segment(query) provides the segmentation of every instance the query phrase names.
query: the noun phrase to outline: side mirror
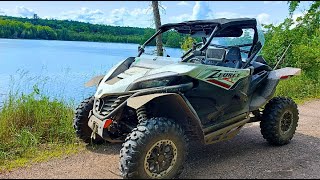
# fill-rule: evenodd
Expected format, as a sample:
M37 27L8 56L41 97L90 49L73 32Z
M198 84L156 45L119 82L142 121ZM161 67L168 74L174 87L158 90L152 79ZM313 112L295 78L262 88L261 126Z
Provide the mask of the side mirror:
M140 57L141 54L144 53L144 49L140 44L138 47L138 53L137 57Z

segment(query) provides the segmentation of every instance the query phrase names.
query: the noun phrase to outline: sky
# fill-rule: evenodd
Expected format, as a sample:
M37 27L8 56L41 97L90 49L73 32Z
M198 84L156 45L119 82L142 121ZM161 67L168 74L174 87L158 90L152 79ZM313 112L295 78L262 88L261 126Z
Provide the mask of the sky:
M151 1L0 1L0 15L4 15L22 17L33 17L34 12L41 18L65 19L98 24L103 24L119 26L144 27L154 27L152 10L151 5ZM162 24L178 22L189 20L223 18L239 18L243 17L256 18L261 23L267 24L271 23L276 24L281 23L288 15L288 6L287 1L160 1L161 6L160 11ZM310 5L311 1L304 1L294 13L293 18L301 16Z

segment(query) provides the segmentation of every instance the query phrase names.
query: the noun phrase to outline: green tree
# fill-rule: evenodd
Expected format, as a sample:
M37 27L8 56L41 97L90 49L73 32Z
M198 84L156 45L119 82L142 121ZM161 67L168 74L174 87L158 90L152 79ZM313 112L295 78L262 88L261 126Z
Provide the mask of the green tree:
M188 49L192 48L193 43L197 42L196 41L196 39L195 39L190 36L186 36L184 39L183 44L182 42L181 49L183 49L185 51L190 50Z

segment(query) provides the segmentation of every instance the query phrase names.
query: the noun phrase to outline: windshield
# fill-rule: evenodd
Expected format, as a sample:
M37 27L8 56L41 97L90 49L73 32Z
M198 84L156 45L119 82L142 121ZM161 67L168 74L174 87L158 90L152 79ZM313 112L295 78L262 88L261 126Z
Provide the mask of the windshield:
M262 47L259 52L258 55L260 54L265 42L264 33L264 32L260 23L258 22L257 23L258 38L258 42L260 42L262 46Z
M254 37L254 29L250 28L251 29L243 29L243 34L239 37L214 37L209 46L222 47L228 47L237 46L240 48L241 52L241 57L244 62L248 57L248 55L252 45ZM263 46L265 41L264 37L264 33L260 24L257 24L258 40L258 42L260 42L263 48ZM259 52L260 53L261 49Z
M162 42L163 56L165 57L169 57L178 58L182 56L184 52L181 48L181 44L183 44L185 40L186 35L181 34L177 32L174 30L170 30L163 33L161 33L162 38ZM156 38L154 38L151 42L146 45L144 49L144 53L141 55L150 55L157 56Z
M253 42L254 32L254 30L252 29L245 29L244 28L243 33L240 37L214 37L210 44L210 46L213 46L218 45L227 47L243 45L247 45L248 46L239 47L241 51L241 57L243 60L247 58L251 47Z
M249 58L250 52L252 50L252 46L257 44L252 42L254 42L255 30L251 27L252 28L246 27L239 31L237 29L233 29L235 33L228 33L231 31L224 31L225 35L223 36L229 36L224 38L221 34L217 35L221 37L213 37L212 41L208 45L207 43L210 39L210 33L203 34L202 38L198 36L202 33L185 34L187 33L180 33L172 29L168 31L164 32L159 31L155 34L148 40L147 40L143 46L143 51L140 51L140 55L142 54L153 55L157 55L156 41L155 37L161 34L162 38L163 50L163 56L168 57L180 57L183 59L187 58L191 52L195 51L196 49L200 49L201 52L211 46L219 48L223 48L227 50L232 47L236 46L240 49L241 55L241 59L244 61ZM263 32L260 24L258 22L257 27L257 41L260 42L263 47L265 41ZM259 48L258 53L259 54L262 48ZM241 31L241 34L237 33ZM255 51L255 56L257 55Z

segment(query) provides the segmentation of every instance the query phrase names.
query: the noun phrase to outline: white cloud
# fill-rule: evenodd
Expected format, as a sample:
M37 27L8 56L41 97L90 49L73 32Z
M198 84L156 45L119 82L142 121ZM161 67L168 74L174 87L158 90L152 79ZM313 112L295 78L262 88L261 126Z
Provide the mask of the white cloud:
M213 19L213 15L212 11L209 6L209 3L205 1L197 1L193 8L192 14L182 14L177 16L173 16L169 18L169 22L173 23L185 21L194 20L211 19Z
M35 11L33 9L27 8L23 6L16 6L15 10L14 11L15 14L19 16L28 17L32 17L35 13Z
M298 22L295 20L299 17L303 16L306 12L301 12L297 13L294 13L292 16L293 21L296 22Z
M209 2L205 1L197 1L194 7L193 6L193 11L191 19L194 20L208 19L212 18L212 11L209 6Z
M280 4L286 1L263 1L264 4Z
M177 5L182 6L189 6L191 4L189 2L183 1L179 1L181 2L177 3Z
M7 14L4 9L0 8L0 15L6 15Z
M214 17L217 18L231 18L229 19L234 18L240 18L247 17L242 15L241 15L237 13L230 12L224 11L225 12L220 12L214 13Z
M308 12L306 11L303 12L295 13L292 15L293 23L295 23L291 25L290 28L291 29L295 28L298 24L297 19L299 17L305 16L304 15Z
M261 24L270 24L271 23L270 19L270 15L266 13L262 13L258 15L256 19L257 19L257 21Z
M170 23L176 23L184 21L187 21L191 19L191 15L189 14L182 14L182 15L170 17L169 19Z
M85 7L83 7L79 10L63 12L55 18L58 19L65 19L78 21L85 22L96 23L100 23L104 21L105 15L102 11L98 9L94 10L91 10Z
M257 22L261 24L267 24L271 23L270 15L266 13L262 13L257 15L247 14L241 14L232 12L224 11L225 12L220 12L214 13L214 18L256 18Z
M15 13L15 9L11 10L0 8L0 14L2 15L15 16L19 16Z
M86 7L81 8L59 13L53 16L49 16L45 15L42 16L38 14L41 18L66 20L65 19L91 23L96 24L105 24L119 26L146 27L154 27L152 8L148 5L146 8L142 8L128 9L124 7L113 10L109 12L104 12L99 9L90 9ZM187 13L171 17L161 16L161 20L162 24L173 22L179 22L191 20L211 19L218 18L239 18L246 17L257 18L258 21L264 23L269 23L271 22L269 14L263 13L256 15L240 14L236 12L230 12L226 11L220 12L213 12L210 7L208 1L197 1L193 7L192 13L188 14ZM32 17L35 12L34 10L23 6L17 6L16 8L11 10L0 8L0 14L6 14L12 16L17 16ZM299 15L298 14L294 14L294 17Z
M65 20L65 19L91 23L96 24L105 24L119 26L145 27L153 27L153 16L152 12L150 8L144 8L128 9L124 8L114 9L107 14L102 11L98 9L94 10L84 7L80 8L82 9L63 12L59 15L54 17L46 16L43 17L49 19L53 18L56 19Z
M107 17L106 22L109 24L120 26L125 26L144 27L153 27L153 16L152 12L150 8L143 8L145 9L138 8L131 10L129 10L125 8L119 8L121 9L116 9L112 10L110 15Z
M22 6L17 6L13 9L4 9L0 8L0 14L4 15L20 17L33 17L34 13L35 14L37 13L32 9Z

